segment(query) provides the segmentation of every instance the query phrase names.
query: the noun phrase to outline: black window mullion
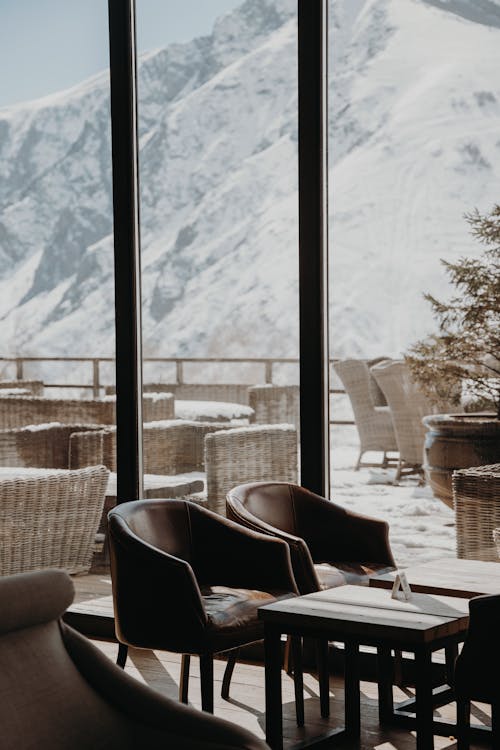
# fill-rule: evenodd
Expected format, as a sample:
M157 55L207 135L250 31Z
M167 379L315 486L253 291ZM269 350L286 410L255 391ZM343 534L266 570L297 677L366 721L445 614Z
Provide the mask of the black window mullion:
M301 484L320 495L329 495L329 366L328 337L328 285L327 126L327 0L298 0L298 108L299 128L298 132L299 150L299 283L300 305L300 366Z
M116 414L117 436L117 502L143 498L142 421L142 384L140 243L137 112L136 37L135 30L135 0L108 0L110 57L112 161L113 187L115 302L116 352Z

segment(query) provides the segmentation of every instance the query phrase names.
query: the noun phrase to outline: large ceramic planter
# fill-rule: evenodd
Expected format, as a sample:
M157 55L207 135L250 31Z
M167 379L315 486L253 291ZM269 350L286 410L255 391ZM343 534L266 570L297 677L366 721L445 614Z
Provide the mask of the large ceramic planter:
M435 495L453 509L452 483L452 474L454 470L500 462L500 422L493 413L478 413L476 414L439 414L424 417L423 422L427 429L424 447L424 467L426 478Z

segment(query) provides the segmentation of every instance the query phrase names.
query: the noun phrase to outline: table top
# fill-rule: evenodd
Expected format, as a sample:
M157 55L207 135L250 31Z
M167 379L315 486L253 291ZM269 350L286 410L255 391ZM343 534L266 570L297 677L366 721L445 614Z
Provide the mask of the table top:
M259 608L259 617L266 623L273 623L287 632L287 628L335 635L341 640L343 636L365 642L390 640L410 644L423 644L465 632L468 625L468 602L464 598L414 593L410 601L391 598L391 592L384 589L347 585L302 596L285 599Z
M483 594L500 594L500 564L496 562L491 562L450 558L444 558L408 567L405 571L407 579L413 591L432 594L440 594L468 598ZM383 588L392 588L395 572L393 572L370 579L370 587Z

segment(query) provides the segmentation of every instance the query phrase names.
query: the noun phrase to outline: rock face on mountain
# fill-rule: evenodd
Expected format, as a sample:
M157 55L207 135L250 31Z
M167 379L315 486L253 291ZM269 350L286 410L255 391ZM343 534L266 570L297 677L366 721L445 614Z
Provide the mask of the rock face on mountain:
M140 154L144 353L159 356L296 356L298 347L296 0L246 0L234 11L216 21L212 35L143 55L139 68ZM330 16L330 170L332 343L334 356L395 354L432 325L420 295L425 290L443 292L439 258L477 252L462 215L475 206L487 209L496 201L500 167L500 85L496 71L500 45L500 6L490 0L333 0ZM111 355L113 351L114 328L109 83L106 73L60 94L0 111L0 330L3 354Z

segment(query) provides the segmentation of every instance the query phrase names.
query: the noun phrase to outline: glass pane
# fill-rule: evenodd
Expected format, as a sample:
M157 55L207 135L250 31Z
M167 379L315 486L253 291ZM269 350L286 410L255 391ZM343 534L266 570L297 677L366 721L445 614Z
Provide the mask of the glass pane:
M256 480L297 480L298 466L297 436L299 407L298 374L297 94L296 2L242 3L231 0L207 3L139 0L137 7L139 46L139 96L144 368L145 391L172 394L168 406L155 399L153 412L145 415L145 472L160 478L146 477L146 496L192 496L215 511L224 513L226 492L235 485ZM146 424L169 417L162 427Z
M108 470L97 465L114 469L114 457L103 454L103 445L113 439L115 427L115 397L106 397L105 390L114 384L114 329L113 237L112 215L107 2L73 4L47 0L36 3L2 3L0 10L0 56L4 72L0 96L0 337L2 342L0 370L0 576L46 566L64 568L71 573L88 574L107 569L104 535L105 503L113 503L112 487L108 488ZM76 578L77 586L86 588L88 598L94 597L88 575ZM97 576L106 594L111 593L110 581Z
M454 555L496 560L489 521L475 549L465 550L459 516L455 519L451 490L451 470L498 460L498 438L493 452L478 446L473 427L465 429L463 417L458 420L472 439L453 452L442 434L428 437L424 457L425 415L492 407L492 403L463 401L470 384L464 377L441 364L466 360L473 346L477 362L487 353L487 330L498 330L498 303L478 328L477 341L460 329L461 349L425 348L416 353L420 359L410 370L404 359L414 344L442 331L425 292L446 303L456 294L466 303L465 287L457 288L441 259L456 265L462 257L478 260L485 250L465 217L476 209L488 216L498 199L500 109L496 70L499 58L500 13L490 4L447 3L430 0L377 3L331 0L330 5L330 188L331 348L335 388L349 395L333 394L332 442L333 494L336 501L353 510L386 519L390 523L392 548L399 566ZM381 358L397 360L391 364L375 364ZM393 460L384 463L384 450ZM355 471L361 451L362 467ZM444 328L455 328L450 318Z

